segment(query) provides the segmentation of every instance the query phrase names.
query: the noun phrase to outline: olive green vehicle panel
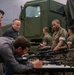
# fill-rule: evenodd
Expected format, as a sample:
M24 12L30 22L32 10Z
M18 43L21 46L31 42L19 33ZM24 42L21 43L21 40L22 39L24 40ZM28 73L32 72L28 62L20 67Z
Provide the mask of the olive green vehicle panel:
M20 31L20 35L24 36L29 39L32 43L32 47L33 46L35 50L36 47L34 46L38 46L41 41L43 37L43 32L42 31L43 27L48 27L49 29L49 33L52 34L52 28L51 23L53 19L59 19L61 23L62 27L67 28L66 25L67 27L65 20L65 16L63 16L64 14L63 15L64 11L65 5L59 3L52 0L39 0L37 1L31 1L27 2L21 10L20 17L21 23L22 23ZM12 25L8 25L10 26L5 26L3 27L3 31L4 31L9 27Z
M68 26L70 26L74 24L74 0L67 0L66 6L66 10L67 22Z
M64 13L63 15L64 11L65 5L59 3L54 1L55 0L39 0L35 1L30 1L26 3L22 9L20 14L20 18L22 23L22 28L21 26L20 34L24 36L30 40L32 44L31 45L31 49L32 51L36 51L37 46L38 46L41 41L43 37L43 32L42 31L43 27L48 27L49 28L49 32L52 36L52 28L51 23L53 19L59 19L61 23L62 27L67 28L66 26L65 17L64 15L63 17Z
M8 24L8 25L2 27L2 31L4 32L10 27L11 27L12 24Z
M29 18L25 18L25 22L24 31L25 36L30 38L33 37L39 37L41 34L41 27L42 29L41 25L40 18L35 18L37 19L33 18L31 19Z
M53 19L59 19L61 21L61 25L65 28L66 27L65 18L63 15L64 11L64 9L65 5L58 3L52 0L39 0L41 1L37 0L39 1L30 1L26 3L21 11L20 18L22 22L22 25L20 33L26 37L31 40L34 39L39 40L37 39L42 39L43 36L42 31L43 27L47 26L48 28L49 26L49 30L50 34L52 30L51 27L51 23ZM35 16L29 17L26 16L27 14L28 13L32 11L33 12L29 15L31 15L35 12L31 10L28 12L26 12L27 8L28 8L32 7L30 8L34 7L32 8L37 7L35 8L39 7L40 9L40 16L36 17Z
M43 35L42 33L42 29L44 26L47 26L47 23L48 21L47 21L48 20L47 17L49 17L47 16L47 0L39 1L39 2L37 1L37 2L36 1L28 2L25 5L23 10L23 12L21 11L20 20L23 17L23 20L22 20L22 28L21 28L21 32L20 33L29 39L32 38L32 39L39 39L42 38ZM26 9L28 6L40 6L40 12L41 12L41 15L39 17L33 17L31 18L31 17L26 17ZM24 14L24 17L22 16ZM23 28L23 31L22 31L22 28ZM33 3L32 2L33 2ZM24 13L23 13L24 12ZM43 14L43 15L42 14ZM22 32L22 33L21 33ZM22 33L23 33L23 34Z

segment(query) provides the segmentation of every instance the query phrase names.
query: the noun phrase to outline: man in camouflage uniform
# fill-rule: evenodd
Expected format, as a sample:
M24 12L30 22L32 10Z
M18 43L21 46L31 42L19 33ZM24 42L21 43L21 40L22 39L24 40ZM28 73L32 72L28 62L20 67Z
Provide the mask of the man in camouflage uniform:
M52 48L53 50L57 50L62 47L66 46L67 31L63 28L62 28L59 20L58 19L54 19L52 22L52 28L54 31L53 35Z
M69 36L67 39L67 44L69 49L74 48L74 26L72 26L68 28L68 32Z
M52 28L54 32L53 33L52 48L51 46L52 50L60 50L60 48L64 47L68 47L66 45L67 31L63 28L62 28L59 20L58 19L54 19L52 22ZM64 56L61 54L58 55L54 55L53 57L59 59L61 60L59 61L63 61L61 58ZM56 73L53 74L55 75L64 75L60 72Z
M52 42L52 38L50 34L49 35L49 31L48 27L44 27L43 30L44 37L43 38L42 43L40 43L41 48L42 47L47 46L51 46Z
M69 49L70 49L74 48L74 26L72 26L68 28L68 32L69 36L67 39L68 50ZM74 60L74 52L69 52L69 57L72 58L73 62Z
M51 46L52 44L52 38L50 34L49 35L49 31L48 27L44 27L43 30L44 38L43 36L42 43L40 43L40 47ZM51 75L47 72L45 73L43 74L45 75Z

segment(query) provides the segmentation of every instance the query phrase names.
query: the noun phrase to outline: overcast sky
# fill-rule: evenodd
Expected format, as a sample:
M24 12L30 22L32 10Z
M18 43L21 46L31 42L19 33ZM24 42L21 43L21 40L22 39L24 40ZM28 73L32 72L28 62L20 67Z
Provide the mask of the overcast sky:
M66 4L67 0L53 0L64 4Z
M2 21L3 25L5 25L11 23L12 23L13 19L18 18L19 18L19 16L21 8L20 9L21 4L23 7L24 5L27 1L31 1L29 0L0 0L0 9L5 11L5 16L4 14L3 23ZM66 1L68 0L54 0L60 2L64 4L66 4Z

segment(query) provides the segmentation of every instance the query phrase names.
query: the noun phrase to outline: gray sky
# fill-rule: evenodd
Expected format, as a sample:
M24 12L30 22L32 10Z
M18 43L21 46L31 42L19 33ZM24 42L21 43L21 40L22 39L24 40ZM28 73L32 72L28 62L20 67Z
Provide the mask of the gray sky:
M27 1L31 1L29 0L0 0L0 10L1 8L4 12L5 10L5 16L4 14L3 23L2 21L3 25L5 25L11 23L12 23L13 19L18 18L19 18L19 15L21 10L20 6L22 5L23 7L24 5ZM60 2L64 4L66 4L66 1L68 0L54 0Z
M67 0L53 0L59 2L63 4L66 4Z
M12 23L13 19L18 18L19 18L20 10L21 12L21 6L20 8L21 4L23 7L26 2L26 1L30 1L28 0L0 0L0 9L4 11L5 13L3 20L2 24L3 22L3 26L4 25L11 23Z

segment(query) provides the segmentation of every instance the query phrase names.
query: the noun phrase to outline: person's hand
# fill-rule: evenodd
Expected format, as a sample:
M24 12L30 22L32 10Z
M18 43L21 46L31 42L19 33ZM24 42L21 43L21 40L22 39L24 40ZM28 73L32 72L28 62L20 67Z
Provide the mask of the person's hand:
M53 45L51 46L51 50L53 50L54 51L59 49L57 46Z
M53 46L51 46L52 51L55 47L54 44Z
M40 43L40 46L42 47L46 46L44 44Z
M34 68L41 68L43 63L42 61L37 60L31 63L34 65Z

